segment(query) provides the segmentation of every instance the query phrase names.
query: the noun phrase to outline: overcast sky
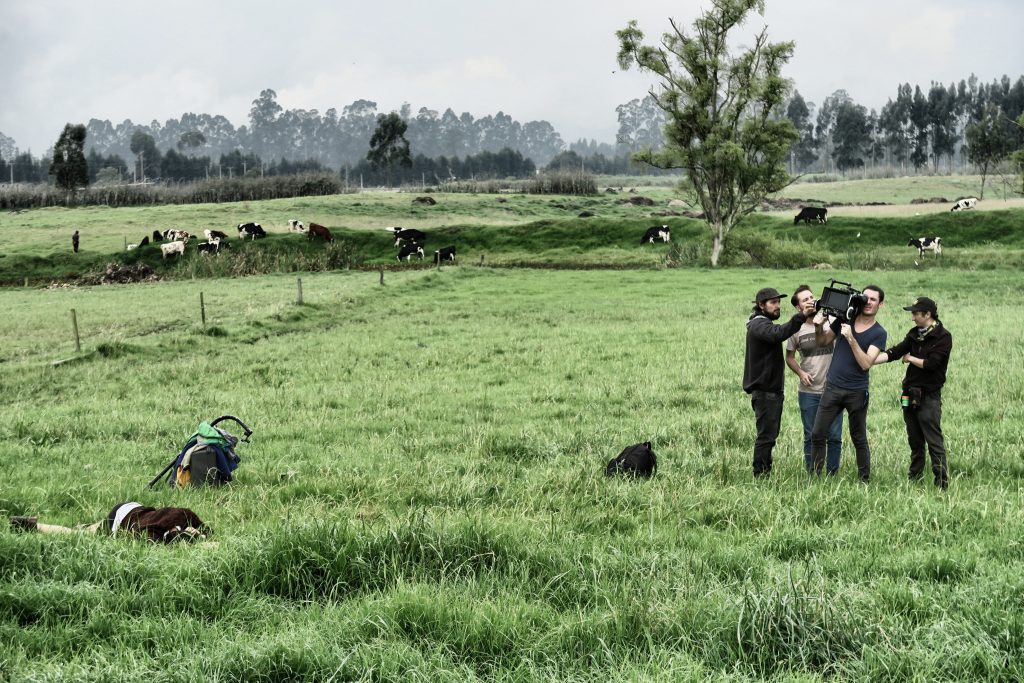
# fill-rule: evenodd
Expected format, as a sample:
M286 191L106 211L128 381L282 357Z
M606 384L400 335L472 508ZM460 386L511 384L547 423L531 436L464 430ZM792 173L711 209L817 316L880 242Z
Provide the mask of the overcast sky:
M372 99L383 113L403 105L470 112L476 118L502 111L520 121L549 120L567 143L582 137L613 142L617 126L615 106L646 94L653 77L617 70L615 32L635 18L651 43L667 30L669 16L687 27L708 0L609 2L602 0L475 0L289 1L181 0L171 3L112 0L0 0L0 132L37 156L53 145L66 122L85 123L91 118L142 123L180 117L184 112L223 114L237 127L246 123L250 105L262 89L274 89L284 109L340 109L358 99ZM737 43L745 43L766 24L772 41L795 40L795 55L783 72L807 100L819 104L836 89L844 89L859 103L878 110L903 82L927 88L933 80L947 84L976 74L985 84L1008 74L1013 81L1024 73L1024 0L768 0L765 17L754 15L737 33Z

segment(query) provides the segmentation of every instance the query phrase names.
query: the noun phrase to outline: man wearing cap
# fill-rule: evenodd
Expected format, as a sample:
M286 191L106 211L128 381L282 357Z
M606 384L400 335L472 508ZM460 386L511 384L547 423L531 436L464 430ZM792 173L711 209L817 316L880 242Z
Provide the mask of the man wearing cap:
M781 316L780 299L788 295L781 294L774 288L766 287L757 292L747 326L743 390L751 396L751 403L755 416L757 433L753 453L753 474L756 479L770 474L772 467L772 452L780 430L784 393L784 363L782 343L798 331L806 319L806 315L798 310L784 326L773 323Z
M938 318L937 305L930 297L920 297L911 305L902 309L910 312L914 325L902 341L879 355L875 363L884 363L901 359L908 366L902 385L903 396L901 400L911 455L909 474L910 480L918 480L922 477L925 463L924 455L926 443L930 457L935 485L945 490L948 485L947 461L941 425L941 390L945 382L947 367L952 348L952 336Z

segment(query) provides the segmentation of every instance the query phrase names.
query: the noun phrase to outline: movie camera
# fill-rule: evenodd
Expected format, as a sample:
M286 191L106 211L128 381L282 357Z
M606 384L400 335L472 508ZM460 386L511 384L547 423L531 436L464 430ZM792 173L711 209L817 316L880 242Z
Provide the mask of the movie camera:
M828 314L835 315L842 323L851 323L861 311L867 302L867 297L859 290L853 288L851 284L831 279L829 286L825 287L821 296L815 303L816 312L823 310Z

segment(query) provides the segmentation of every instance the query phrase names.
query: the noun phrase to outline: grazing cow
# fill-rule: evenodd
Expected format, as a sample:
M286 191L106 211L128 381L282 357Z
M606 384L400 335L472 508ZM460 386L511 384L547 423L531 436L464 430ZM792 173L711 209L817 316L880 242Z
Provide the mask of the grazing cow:
M200 253L206 254L210 253L215 254L219 253L220 243L220 239L215 238L202 243L197 244L197 248Z
M253 240L260 238L266 237L266 233L259 223L249 223L239 224L238 226L239 238L244 239L249 238Z
M909 241L907 246L916 247L919 252L919 259L925 251L933 251L937 257L942 254L941 237L920 237Z
M309 225L308 233L308 238L312 240L317 237L321 238L326 242L333 242L333 237L328 228L317 223L311 222Z
M160 245L162 254L162 258L166 259L169 256L177 254L183 255L185 250L185 241L173 241L171 242Z
M407 260L405 261L411 260L412 255L417 255L421 261L424 257L424 251L422 245L412 242L403 246L402 246L397 257L397 261Z
M152 241L154 244L163 241L164 237L161 231L153 230L152 235Z
M189 232L182 230L169 229L164 232L164 239L174 241L182 241L187 243L193 236Z
M306 227L301 220L294 219L290 219L288 222L290 232L297 232L299 233L306 232Z
M455 263L456 253L456 247L453 245L434 251L434 263L436 264L446 260Z
M950 210L951 212L975 208L978 201L977 197L970 197L966 198L963 198L956 201Z
M668 225L663 225L659 226L654 226L648 229L641 240L641 244L648 243L653 243L657 240L667 243L670 242L670 229Z
M800 211L794 218L794 225L798 224L801 220L806 223L817 222L822 224L827 223L827 209L816 207L803 207Z
M208 241L220 240L221 241L226 241L228 238L227 234L221 231L217 230L204 229L203 231L204 235Z
M427 235L413 227L393 227L394 233L394 247L400 246L402 242L422 242L427 239Z
M138 247L142 247L148 245L150 242L149 236L144 236L140 242L138 243Z

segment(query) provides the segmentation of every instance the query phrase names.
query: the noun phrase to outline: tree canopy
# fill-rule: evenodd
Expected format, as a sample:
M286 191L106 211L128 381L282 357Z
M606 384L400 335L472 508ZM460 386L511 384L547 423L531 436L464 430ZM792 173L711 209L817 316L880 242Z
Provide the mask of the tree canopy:
M370 140L370 146L366 157L368 161L376 166L386 170L388 186L391 182L391 170L396 164L408 167L412 166L409 142L404 137L408 125L396 111L378 116L376 128Z
M664 147L657 151L649 149L637 153L637 158L660 168L682 168L686 173L682 190L701 206L712 235L711 265L716 266L729 232L743 217L755 210L766 196L778 191L791 182L784 165L791 147L799 136L792 123L784 117L773 116L782 106L788 87L780 72L793 53L793 42L768 43L766 28L755 36L751 47L730 55L727 45L729 35L754 9L763 14L764 0L712 0L712 7L693 22L693 33L688 35L673 21L659 46L643 45L644 36L634 20L616 34L620 45L618 61L623 70L634 66L659 76L662 90L652 94L667 116Z
M86 136L86 129L84 125L67 123L64 128L54 148L53 159L49 172L53 176L57 186L72 193L78 188L87 185L89 180L88 166L84 151Z

